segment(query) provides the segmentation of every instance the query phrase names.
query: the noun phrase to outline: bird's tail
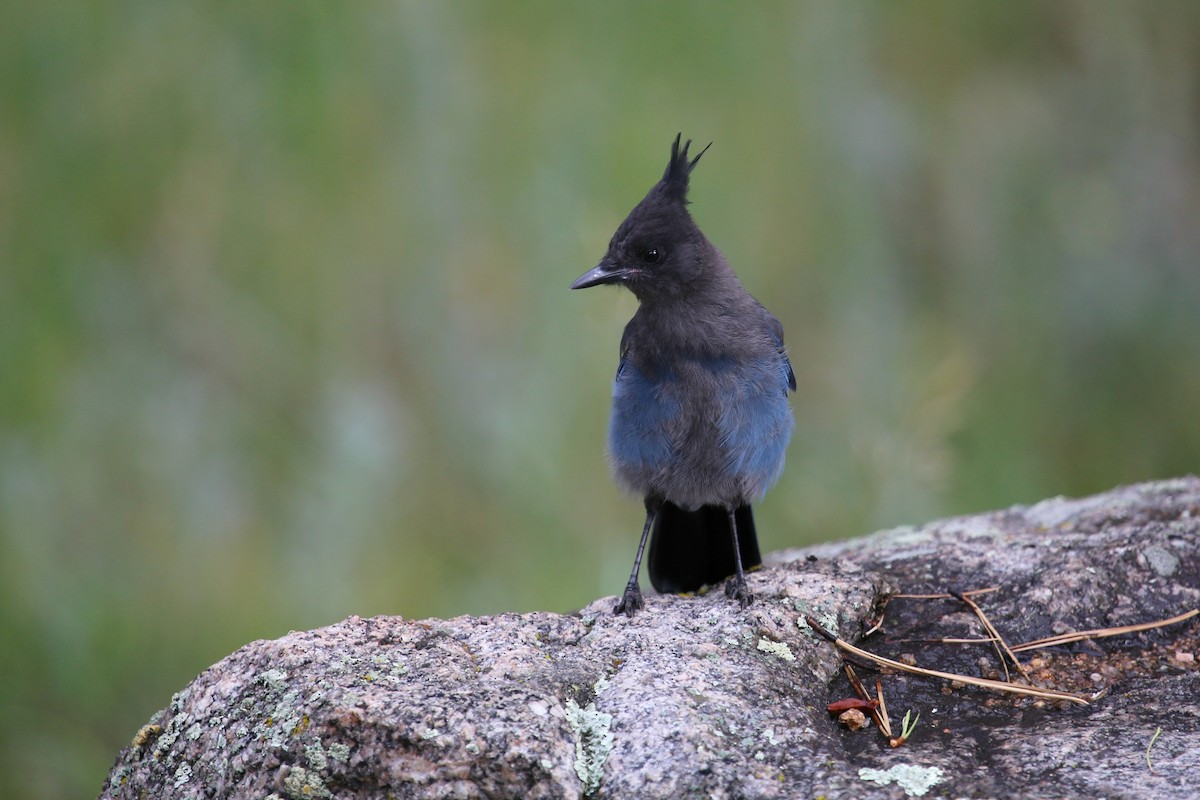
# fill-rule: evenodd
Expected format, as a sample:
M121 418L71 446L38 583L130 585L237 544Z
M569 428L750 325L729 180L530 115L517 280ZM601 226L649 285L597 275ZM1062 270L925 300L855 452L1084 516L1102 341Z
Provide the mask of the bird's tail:
M686 511L669 502L664 502L656 515L649 543L648 570L651 583L660 593L675 593L695 591L706 585L714 585L737 572L728 515L725 507L714 505L704 506L694 511ZM762 563L750 506L742 505L735 512L739 546L743 568L749 569Z

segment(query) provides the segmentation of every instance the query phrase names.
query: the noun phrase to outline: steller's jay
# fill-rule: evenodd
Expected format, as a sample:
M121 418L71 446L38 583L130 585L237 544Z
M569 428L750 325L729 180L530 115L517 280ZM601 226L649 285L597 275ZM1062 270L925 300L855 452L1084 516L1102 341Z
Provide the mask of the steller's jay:
M691 592L729 577L725 592L744 608L752 599L742 570L762 563L749 503L759 500L780 475L793 422L787 395L797 384L784 349L782 325L744 289L723 255L701 232L687 210L689 176L706 149L688 161L689 140L682 148L677 135L664 176L618 227L601 262L572 283L571 290L606 284L624 284L639 300L638 310L623 331L607 443L616 481L644 496L646 519L631 575L615 612L632 616L645 605L637 580L648 536L650 583L660 592Z

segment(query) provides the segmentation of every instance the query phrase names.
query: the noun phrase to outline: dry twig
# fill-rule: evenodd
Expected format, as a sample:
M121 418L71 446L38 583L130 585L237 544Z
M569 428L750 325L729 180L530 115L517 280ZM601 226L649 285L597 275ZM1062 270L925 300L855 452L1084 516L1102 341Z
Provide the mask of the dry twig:
M910 666L863 650L839 638L823 628L815 618L806 615L805 619L812 628L842 651L858 657L867 661L899 671L963 683L993 690L1037 697L1050 700L1061 700L1087 706L1089 701L1080 695L1018 684L992 680Z
M1006 654L1025 680L1032 684L1033 680L998 631L992 624L980 606L970 597L964 593L954 593L960 600L972 609L988 634L992 637L994 646L999 657L1007 681L1010 677L1005 659Z
M937 593L933 594L895 594L890 596L889 599L923 599L936 600L941 599L945 600L956 599L960 599L959 594L947 593ZM998 591L1000 587L988 587L986 588L965 591L960 593L963 596L973 596Z
M1164 620L1154 622L1068 633L1024 643L1012 646L1011 651L1018 652L1071 643L1092 638L1100 638L1126 634L1163 627L1185 621L1200 614L1200 609L1194 609L1183 614Z
M852 687L862 700L874 701L878 704L869 711L878 728L885 736L890 738L892 734L889 720L887 716L881 691L876 698L872 698L858 677L856 672L851 664L844 662L843 666Z

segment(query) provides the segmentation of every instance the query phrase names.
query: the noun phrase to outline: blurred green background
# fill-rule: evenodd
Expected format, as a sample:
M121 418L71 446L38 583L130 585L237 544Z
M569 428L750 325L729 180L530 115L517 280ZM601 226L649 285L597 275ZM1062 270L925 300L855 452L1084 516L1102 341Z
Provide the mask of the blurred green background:
M693 215L785 327L800 387L788 470L758 512L764 549L864 534L874 529L1196 471L1200 453L1200 4L1192 2L757 3L54 3L5 3L0 27L0 796L11 799L95 796L120 746L192 676L246 642L362 615L439 616L578 607L622 588L643 517L639 502L612 487L603 454L609 386L632 296L616 289L569 293L567 284L599 259L614 228L661 173L674 133L715 143L693 178Z

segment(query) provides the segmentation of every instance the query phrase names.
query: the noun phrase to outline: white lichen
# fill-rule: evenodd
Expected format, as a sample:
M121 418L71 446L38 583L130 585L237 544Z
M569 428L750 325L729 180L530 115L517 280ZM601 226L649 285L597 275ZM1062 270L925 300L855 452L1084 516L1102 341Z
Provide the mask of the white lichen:
M173 787L178 788L189 782L192 776L192 770L189 763L183 762L176 770L173 777Z
M765 652L772 654L786 661L794 661L795 657L790 648L786 643L773 641L761 636L758 645L758 649Z
M307 770L301 767L293 767L288 772L283 781L283 788L286 795L294 800L310 800L314 798L332 798L332 793L324 784L321 778L316 772Z
M585 795L594 793L602 783L604 764L613 747L613 737L611 731L612 715L597 710L594 701L589 703L585 708L581 708L574 699L569 699L566 704L565 713L566 720L575 736L576 744L576 757L574 765L576 773L583 785L583 791Z
M327 759L326 754L319 740L320 739L305 747L305 757L309 768L313 770L324 770L327 766Z
M943 780L943 771L937 767L924 767L912 764L897 764L886 770L863 768L858 771L859 778L883 786L895 783L910 797L923 796L934 786Z
M838 633L838 621L836 615L827 612L823 613L814 611L811 615L817 620L818 624L827 631L837 635ZM797 610L802 612L797 619L797 624L798 628L804 631L814 638L821 639L823 638L811 628L806 619L808 612L804 609L800 608L801 603L797 602Z
M287 672L277 668L273 668L265 671L256 676L256 680L263 684L269 689L277 691L283 690L286 686L286 681L289 676Z
M128 779L133 769L127 765L121 765L113 770L109 778L109 787L110 791L115 793Z

